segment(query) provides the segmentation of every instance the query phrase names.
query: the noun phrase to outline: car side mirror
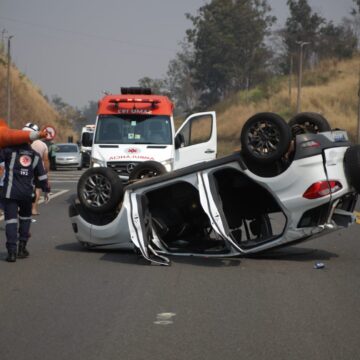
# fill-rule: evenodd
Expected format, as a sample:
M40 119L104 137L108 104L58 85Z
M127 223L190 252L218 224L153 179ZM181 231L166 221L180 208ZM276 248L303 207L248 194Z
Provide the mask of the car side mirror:
M175 140L175 149L178 149L185 146L185 139L183 134L181 133L180 133L176 135Z
M82 140L81 142L82 146L89 147L93 146L92 145L93 135L92 133L83 133Z

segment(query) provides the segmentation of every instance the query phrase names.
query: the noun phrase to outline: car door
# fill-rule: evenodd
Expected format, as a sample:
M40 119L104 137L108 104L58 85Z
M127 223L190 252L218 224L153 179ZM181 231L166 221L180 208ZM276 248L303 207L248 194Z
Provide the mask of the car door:
M146 196L142 194L131 193L129 197L130 206L128 218L129 229L132 241L136 247L138 247L143 257L152 263L160 265L169 265L170 261L165 257L158 254L152 245L151 241L153 237L152 228L152 219L148 207L148 201Z
M174 169L177 169L197 163L212 160L216 158L217 150L217 137L216 112L203 112L199 113L193 114L187 118L177 132L175 138L175 154Z
M231 245L235 251L240 254L244 252L239 246L232 238L229 234L229 230L226 223L223 212L221 210L220 201L216 195L217 194L216 190L211 187L208 175L201 172L197 174L198 178L198 182L200 201L203 208L205 212L208 216L210 220L211 225L215 232Z

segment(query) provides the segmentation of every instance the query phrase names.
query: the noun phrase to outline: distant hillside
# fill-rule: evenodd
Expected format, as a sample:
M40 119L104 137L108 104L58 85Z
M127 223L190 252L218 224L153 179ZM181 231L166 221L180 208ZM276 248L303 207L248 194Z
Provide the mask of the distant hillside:
M302 92L302 111L319 112L325 116L332 127L346 129L354 141L356 139L358 98L359 68L359 57L345 61L329 61L322 63L313 70L304 72ZM231 153L235 148L239 148L239 136L243 123L253 114L264 111L271 111L280 114L287 122L296 111L297 79L294 75L292 81L292 99L290 107L289 94L289 79L285 77L271 80L268 84L249 91L243 91L216 106L218 123L219 155Z
M56 141L67 141L68 137L75 135L70 124L62 120L56 111L47 101L42 94L40 89L35 86L29 79L14 66L12 66L11 71L12 107L11 105L12 122L11 127L20 129L28 122L33 122L37 124L41 127L44 125L53 125L57 130L57 134ZM7 115L7 62L5 57L0 54L0 117L6 119Z

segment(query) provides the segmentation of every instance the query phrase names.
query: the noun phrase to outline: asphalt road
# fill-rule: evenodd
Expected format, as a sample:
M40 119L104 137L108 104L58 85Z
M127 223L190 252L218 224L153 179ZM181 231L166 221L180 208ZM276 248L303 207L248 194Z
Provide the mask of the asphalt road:
M259 258L222 260L173 257L171 267L149 266L143 259L132 253L109 251L84 251L74 238L67 215L67 199L75 190L79 171L60 171L52 175L53 198L49 204L40 206L41 214L32 225L32 237L29 244L30 257L12 264L6 263L4 223L0 221L0 360L43 359L97 359L180 359L271 359L302 360L359 359L360 353L360 226L356 225L349 229L295 247L282 250ZM312 267L318 260L326 264L324 269L316 270Z

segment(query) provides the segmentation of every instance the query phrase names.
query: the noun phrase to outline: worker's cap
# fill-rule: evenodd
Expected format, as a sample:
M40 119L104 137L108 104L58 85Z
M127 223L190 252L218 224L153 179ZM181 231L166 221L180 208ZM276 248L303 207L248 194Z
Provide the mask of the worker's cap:
M22 130L31 131L38 131L40 130L38 126L39 125L37 125L33 123L26 123L26 124L23 128Z

